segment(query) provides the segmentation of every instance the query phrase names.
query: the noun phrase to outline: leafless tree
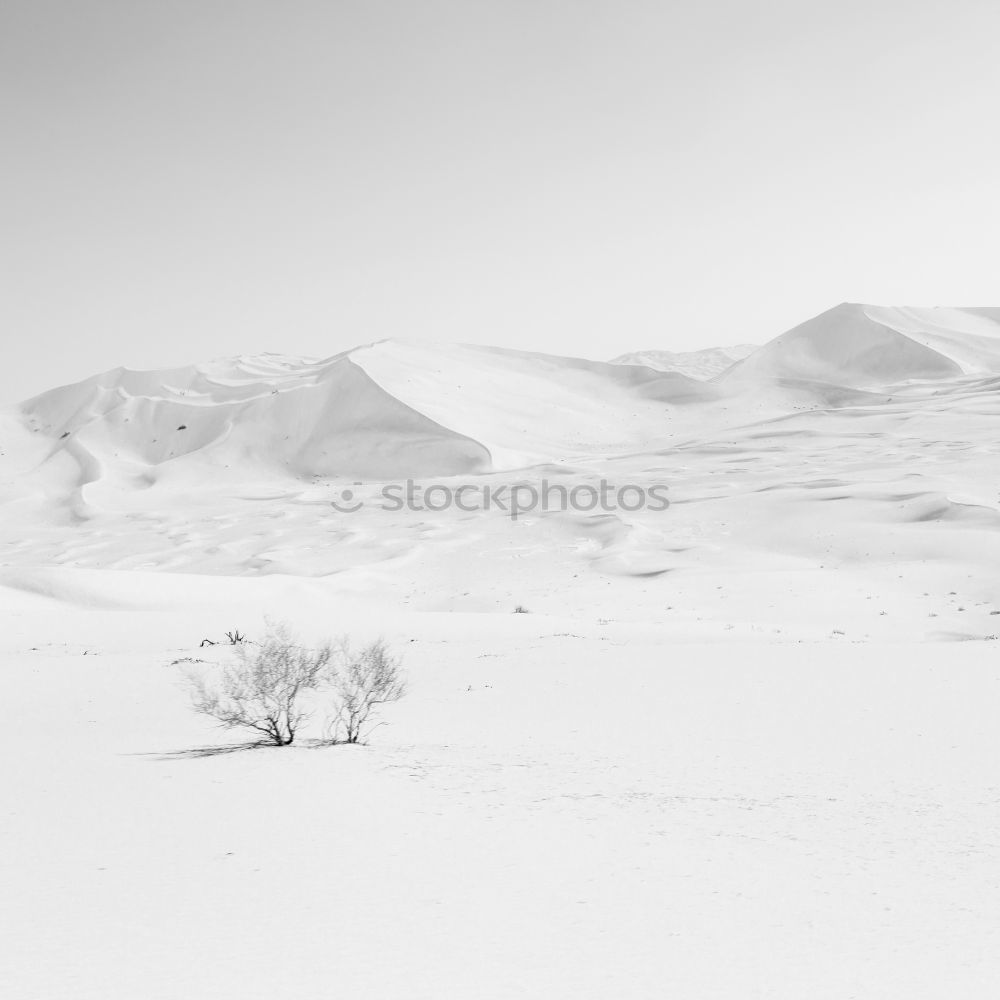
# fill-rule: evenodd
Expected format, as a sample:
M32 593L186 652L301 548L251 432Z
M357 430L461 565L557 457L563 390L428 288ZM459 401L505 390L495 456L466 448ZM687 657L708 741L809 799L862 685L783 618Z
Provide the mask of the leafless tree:
M328 643L314 650L302 646L285 624L272 624L268 635L255 645L233 644L233 658L213 683L201 674L188 674L194 710L215 719L226 728L243 728L261 733L267 742L279 746L290 745L307 714L301 704L302 695L320 684L333 650Z
M405 683L399 669L399 659L391 654L384 640L379 639L356 651L352 648L345 638L340 644L332 667L327 674L336 699L336 710L328 725L330 742L355 744L367 737L377 727L369 725L378 706L399 700L405 694Z

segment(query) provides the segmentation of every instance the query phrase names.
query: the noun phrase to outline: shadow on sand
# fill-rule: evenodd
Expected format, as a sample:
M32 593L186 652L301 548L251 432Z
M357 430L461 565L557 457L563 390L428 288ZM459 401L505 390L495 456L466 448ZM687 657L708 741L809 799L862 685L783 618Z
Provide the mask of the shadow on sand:
M245 743L198 747L167 752L137 754L137 756L150 757L159 760L176 760L205 758L261 749L276 749L273 744L263 741L254 741Z
M144 757L162 761L208 758L236 753L263 749L268 750L279 750L285 748L264 740L234 744L206 746L163 752L144 752L126 755ZM329 740L315 739L305 739L295 741L296 748L320 748L338 745Z

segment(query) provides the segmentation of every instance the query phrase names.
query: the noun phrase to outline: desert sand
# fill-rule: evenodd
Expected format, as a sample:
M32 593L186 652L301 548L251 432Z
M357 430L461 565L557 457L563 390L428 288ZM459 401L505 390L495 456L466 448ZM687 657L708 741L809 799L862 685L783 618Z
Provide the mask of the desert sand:
M273 355L220 360L168 371L112 371L44 393L0 414L0 648L5 674L0 862L6 913L0 979L18 1000L317 997L342 993L377 998L848 998L988 996L1000 975L1000 784L996 778L1000 615L1000 309L914 309L842 304L724 365L717 350L680 362L638 354L607 363L479 347L384 340L323 360ZM252 638L268 615L288 619L307 637L384 635L403 656L411 687L366 746L223 751L235 738L190 711L182 671L192 661L222 662L227 647L199 645L237 626ZM411 479L424 486L613 485L667 489L667 510L384 510L385 488Z

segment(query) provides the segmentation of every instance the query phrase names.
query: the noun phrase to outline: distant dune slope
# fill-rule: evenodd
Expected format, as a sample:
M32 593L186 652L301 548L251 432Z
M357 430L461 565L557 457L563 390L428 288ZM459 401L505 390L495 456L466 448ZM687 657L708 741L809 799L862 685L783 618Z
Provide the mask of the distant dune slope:
M916 308L896 308L865 306L865 311L871 319L899 332L955 362L965 374L1000 373L1000 309Z
M919 309L882 307L843 303L784 333L719 376L720 383L760 383L776 379L798 379L860 389L890 386L912 380L940 379L978 373L1000 372L1000 325L990 316L959 309Z
M483 443L490 451L498 468L515 467L570 456L622 451L667 438L671 432L690 427L696 418L690 411L693 404L713 402L720 397L719 389L675 373L525 352L460 345L432 345L391 341L356 350L351 356L387 392L440 423L455 428Z
M629 353L618 356L612 360L613 364L639 365L662 371L673 371L700 380L706 380L722 373L736 362L748 356L758 348L754 345L742 344L728 347L719 347L689 352L673 352L661 350L653 350Z

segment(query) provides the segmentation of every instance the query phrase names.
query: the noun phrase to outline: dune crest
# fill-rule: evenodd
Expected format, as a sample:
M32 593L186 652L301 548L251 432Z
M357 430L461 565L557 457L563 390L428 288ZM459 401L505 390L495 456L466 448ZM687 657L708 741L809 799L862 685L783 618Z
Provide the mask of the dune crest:
M779 379L797 379L857 389L883 388L910 381L944 379L970 374L1000 372L1000 323L994 318L958 309L916 309L843 303L784 333L726 371L718 381L733 383L763 383Z
M672 414L718 398L719 390L675 373L498 349L386 341L319 361L270 355L226 360L172 370L140 372L117 369L44 393L25 402L18 411L28 433L50 441L50 451L38 464L50 474L92 494L95 482L125 490L164 481L255 478L450 476L525 466L570 456L629 450L664 436Z

